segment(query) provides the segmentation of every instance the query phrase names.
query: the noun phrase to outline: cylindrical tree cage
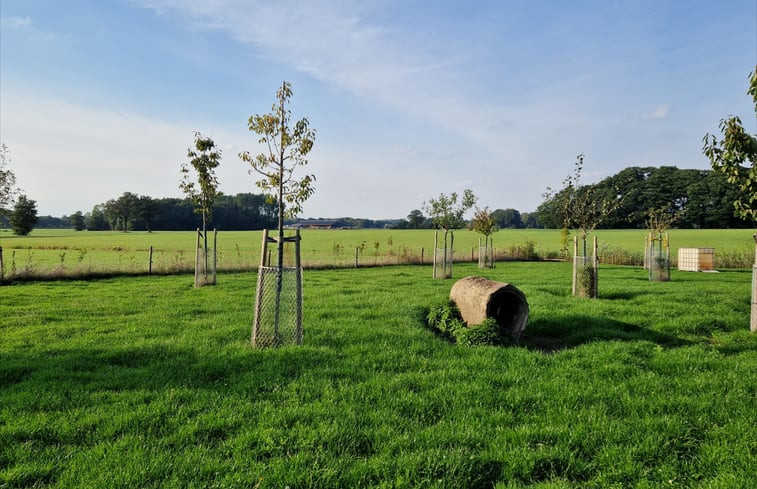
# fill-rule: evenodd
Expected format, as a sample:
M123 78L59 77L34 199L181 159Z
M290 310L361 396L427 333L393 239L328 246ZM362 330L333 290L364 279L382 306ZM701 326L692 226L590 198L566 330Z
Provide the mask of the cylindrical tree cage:
M478 266L480 268L495 268L494 260L493 245L493 241L487 236L484 240L484 246L481 245L481 238L479 238L479 243Z
M454 253L453 249L454 243L454 235L452 231L445 231L443 235L443 243L440 248L438 237L438 231L435 231L435 237L433 263L433 279L443 279L452 278L453 274L453 267ZM449 246L447 243L447 234L450 238Z
M578 237L574 236L574 243L573 277L572 286L572 295L585 298L598 298L598 248L596 235L593 239L592 256L586 256L584 242L584 253L579 256Z
M195 264L194 286L199 287L216 284L216 276L217 256L216 252L217 244L217 231L213 229L213 248L207 247L207 239L203 235L202 231L198 228L197 233Z
M268 230L264 230L260 266L258 270L255 311L252 333L252 346L258 348L277 347L289 344L302 345L303 341L302 306L302 269L300 259L300 233L297 229L295 236L283 237L285 253L288 245L293 244L294 252L291 258L282 260L283 267L271 266L271 255L268 248L268 243L278 243L279 237L268 237ZM277 259L272 263L278 263Z
M661 234L656 238L650 235L648 241L648 245L646 255L648 259L649 280L662 282L666 281L670 281L670 255L669 238L666 232L664 236Z

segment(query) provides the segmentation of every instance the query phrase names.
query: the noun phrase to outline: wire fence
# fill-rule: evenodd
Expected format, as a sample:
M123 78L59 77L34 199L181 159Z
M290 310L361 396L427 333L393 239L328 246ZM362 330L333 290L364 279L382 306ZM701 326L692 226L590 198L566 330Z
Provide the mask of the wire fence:
M80 278L119 275L146 275L191 274L195 271L195 251L147 249L128 250L56 249L28 248L0 248L0 279L6 280ZM302 267L306 269L366 267L398 265L433 265L433 247L415 249L401 245L390 249L376 250L369 248L335 246L330 250L302 248ZM493 247L492 254L493 263L512 261L573 260L556 250L540 248L529 242L518 245L503 247ZM259 250L244 250L237 247L216 250L215 272L256 271L261 263ZM600 246L598 258L601 264L644 266L644 251L640 245L638 252L606 246ZM715 251L714 269L741 268L752 268L754 261L754 249L745 246L743 250ZM453 254L454 263L479 263L478 246L464 249L456 248ZM675 268L678 264L676 254L671 254L670 267Z

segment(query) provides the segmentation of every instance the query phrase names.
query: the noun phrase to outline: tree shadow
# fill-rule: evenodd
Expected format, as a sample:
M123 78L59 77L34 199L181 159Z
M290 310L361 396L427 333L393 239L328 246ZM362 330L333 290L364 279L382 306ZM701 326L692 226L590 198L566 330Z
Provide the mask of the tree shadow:
M0 389L8 388L15 384L27 381L43 385L45 390L64 391L72 388L92 391L153 390L169 388L207 389L242 388L250 394L267 392L285 386L307 372L312 372L335 362L335 354L329 350L303 347L288 347L267 350L239 349L237 354L214 354L158 345L153 346L100 349L79 349L38 352L12 352L3 356L3 363L0 367Z
M559 320L545 319L537 319L530 322L520 339L519 344L527 349L551 353L597 341L648 341L666 348L675 348L692 345L691 341L680 338L676 336L651 330L637 325L610 319L593 317L584 315L578 315Z

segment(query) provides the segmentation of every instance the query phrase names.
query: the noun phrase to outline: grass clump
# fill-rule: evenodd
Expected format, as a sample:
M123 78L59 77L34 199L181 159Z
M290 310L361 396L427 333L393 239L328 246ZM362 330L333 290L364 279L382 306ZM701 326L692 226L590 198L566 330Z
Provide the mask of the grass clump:
M458 344L471 347L482 346L494 346L506 344L508 336L499 324L494 320L490 318L478 325L466 325L461 316L458 307L451 301L441 301L430 308L427 318L427 323L430 328L446 338Z

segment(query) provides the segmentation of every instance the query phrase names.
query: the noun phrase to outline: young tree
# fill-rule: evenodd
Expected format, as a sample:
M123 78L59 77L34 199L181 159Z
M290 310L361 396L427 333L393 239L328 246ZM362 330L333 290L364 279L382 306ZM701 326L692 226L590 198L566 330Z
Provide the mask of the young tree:
M16 193L18 192L15 186L16 181L15 174L7 167L11 160L7 146L4 143L0 145L0 214L12 203Z
M13 210L10 216L10 224L14 234L22 236L28 235L34 228L38 220L36 202L23 194L18 197Z
M458 194L455 192L447 196L441 192L437 199L429 199L428 203L424 202L423 208L429 215L434 225L439 229L443 230L443 254L442 267L446 275L447 267L447 251L453 247L454 238L453 235L448 245L448 236L452 230L461 228L465 226L464 214L475 205L476 197L470 189L465 189L459 203L458 200Z
M274 337L278 342L281 296L283 284L284 248L284 221L286 217L294 217L302 211L302 205L314 192L315 175L307 174L300 178L295 176L296 169L308 165L307 156L312 149L315 141L315 130L310 128L308 119L303 118L292 124L289 104L293 94L290 83L284 81L276 93L277 102L273 104L270 113L261 115L255 114L248 119L248 129L260 136L258 142L264 145L267 150L253 157L247 150L239 153L240 159L250 165L249 173L258 173L262 178L255 183L266 195L270 202L277 202L278 214L277 265L274 322Z
M742 218L750 220L757 224L757 136L749 134L744 128L739 118L733 116L720 121L720 129L724 137L720 141L713 135L706 134L703 140L703 152L710 160L713 169L726 175L729 182L737 186L740 194L734 204L735 214ZM750 330L757 333L757 249L753 269L753 280L751 322ZM755 114L757 118L757 65L750 75L750 83L747 92L753 99ZM757 244L757 234L753 237Z
M592 232L619 207L621 200L617 191L613 189L606 189L596 186L581 186L584 158L584 154L579 154L574 165L573 174L569 174L563 182L564 188L555 194L549 187L545 196L552 201L555 213L562 219L561 245L567 252L567 243L570 229L578 229L582 245L581 263L578 254L574 252L574 267L573 294L580 296L593 298L597 296L597 269L596 252L590 263L587 246L587 237Z
M307 155L311 151L315 141L315 130L310 128L308 119L303 118L291 125L291 114L288 105L293 94L290 84L285 81L276 93L277 103L273 104L271 113L251 116L248 121L248 129L260 136L259 143L264 144L268 150L253 157L248 151L239 153L239 157L251 167L249 172L258 174L264 177L255 183L268 197L271 202L276 201L278 207L279 267L283 266L282 260L284 218L294 217L302 211L302 205L314 192L313 183L316 177L311 174L298 179L294 174L297 169L307 165Z
M194 146L187 149L187 157L190 158L189 164L183 163L181 167L182 180L179 187L193 202L195 206L195 212L202 215L202 234L204 241L204 246L206 265L208 248L207 235L207 222L210 217L214 200L221 194L217 191L219 183L214 170L220 165L221 153L211 138L202 136L200 132L195 132ZM192 180L190 166L195 170L197 181Z
M471 222L471 228L478 233L484 235L484 254L482 259L481 248L479 245L479 267L488 266L493 266L493 257L490 248L490 235L495 232L497 225L493 216L493 213L489 211L488 207L484 207L483 209L475 208L474 217Z

